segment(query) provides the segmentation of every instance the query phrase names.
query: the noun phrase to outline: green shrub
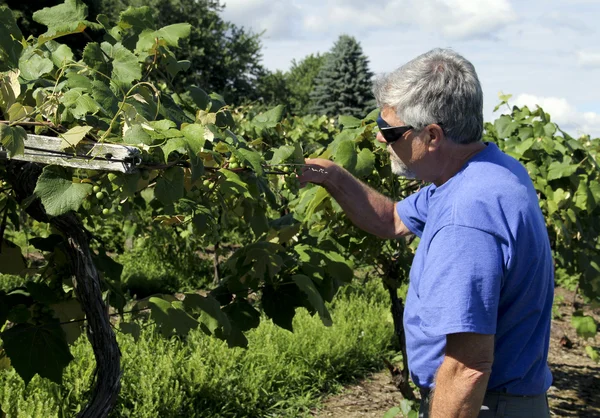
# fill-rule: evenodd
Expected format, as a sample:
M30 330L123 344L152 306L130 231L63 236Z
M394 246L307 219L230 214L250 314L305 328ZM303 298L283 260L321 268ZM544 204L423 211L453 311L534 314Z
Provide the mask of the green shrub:
M133 249L118 256L117 261L123 265L121 280L124 291L141 298L158 293L166 293L183 292L206 287L212 280L212 261L202 258L194 250L187 248L174 248L171 244L152 239L141 240Z
M145 326L137 343L130 335L117 334L122 354L122 389L112 417L248 417L283 416L294 417L306 415L325 391L335 390L341 384L381 367L381 356L387 350L393 334L388 302L379 282L339 295L331 308L334 326L325 328L317 317L311 317L305 309L299 311L294 321L294 333L281 329L265 318L258 328L248 334L249 349L229 349L224 342L194 330L185 341L160 338L151 325ZM76 360L64 371L62 386L36 376L26 388L13 370L0 371L0 403L8 417L68 417L76 415L88 398L95 364L91 348L84 336L71 349Z

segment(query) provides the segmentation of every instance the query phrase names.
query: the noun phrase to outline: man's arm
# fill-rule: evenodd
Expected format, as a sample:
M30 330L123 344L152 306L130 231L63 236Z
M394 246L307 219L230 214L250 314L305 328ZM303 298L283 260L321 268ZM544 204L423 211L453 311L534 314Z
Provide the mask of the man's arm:
M434 394L430 414L430 418L476 418L479 413L487 387L493 361L494 343L494 335L489 335L470 333L447 334L445 358L437 373Z
M406 227L398 215L393 201L361 182L344 169L329 160L319 159L306 159L307 166L303 168L303 173L299 179L302 187L308 182L322 185L340 205L350 220L358 227L381 238L397 238L411 234L410 230ZM318 171L320 168L324 172Z

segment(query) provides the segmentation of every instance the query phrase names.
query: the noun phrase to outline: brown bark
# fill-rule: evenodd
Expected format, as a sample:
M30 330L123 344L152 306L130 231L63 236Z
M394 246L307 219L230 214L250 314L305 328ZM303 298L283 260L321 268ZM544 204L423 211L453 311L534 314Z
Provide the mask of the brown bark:
M120 380L121 376L120 363L121 354L109 319L108 310L102 299L99 274L93 263L89 243L89 235L75 213L69 213L51 218L47 216L38 198L27 206L26 212L37 221L49 223L63 233L67 241L67 250L74 277L73 281L76 295L86 315L87 321L87 334L92 346L96 360L95 380L90 401L78 416L82 418L106 417L113 408L120 390ZM43 168L35 164L9 161L7 167L8 179L20 203L32 195L38 178Z

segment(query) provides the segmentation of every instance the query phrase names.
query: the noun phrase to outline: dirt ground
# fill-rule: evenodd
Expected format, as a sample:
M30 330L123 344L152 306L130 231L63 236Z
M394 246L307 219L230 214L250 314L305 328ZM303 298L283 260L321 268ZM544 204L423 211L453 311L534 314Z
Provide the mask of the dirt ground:
M570 322L570 315L572 311L573 293L557 288L556 295L557 301L565 300L558 304L558 318L553 319L552 323L549 362L554 378L554 382L548 393L552 417L575 417L600 418L600 364L593 362L585 352L585 345L590 345L600 350L600 333L592 340L585 341L577 336ZM392 383L388 370L375 374L361 382L346 387L342 393L326 399L321 407L312 414L317 418L382 418L386 411L400 403L402 397ZM596 322L600 324L600 309L592 310L584 306L584 314L595 316Z

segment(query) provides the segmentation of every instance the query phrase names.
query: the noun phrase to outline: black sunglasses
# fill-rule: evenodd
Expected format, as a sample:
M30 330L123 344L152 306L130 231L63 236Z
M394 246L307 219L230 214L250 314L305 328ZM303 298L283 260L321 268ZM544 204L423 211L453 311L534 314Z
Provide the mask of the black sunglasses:
M376 121L380 131L386 142L390 144L398 140L407 132L414 129L411 125L391 127L382 117L380 112Z

